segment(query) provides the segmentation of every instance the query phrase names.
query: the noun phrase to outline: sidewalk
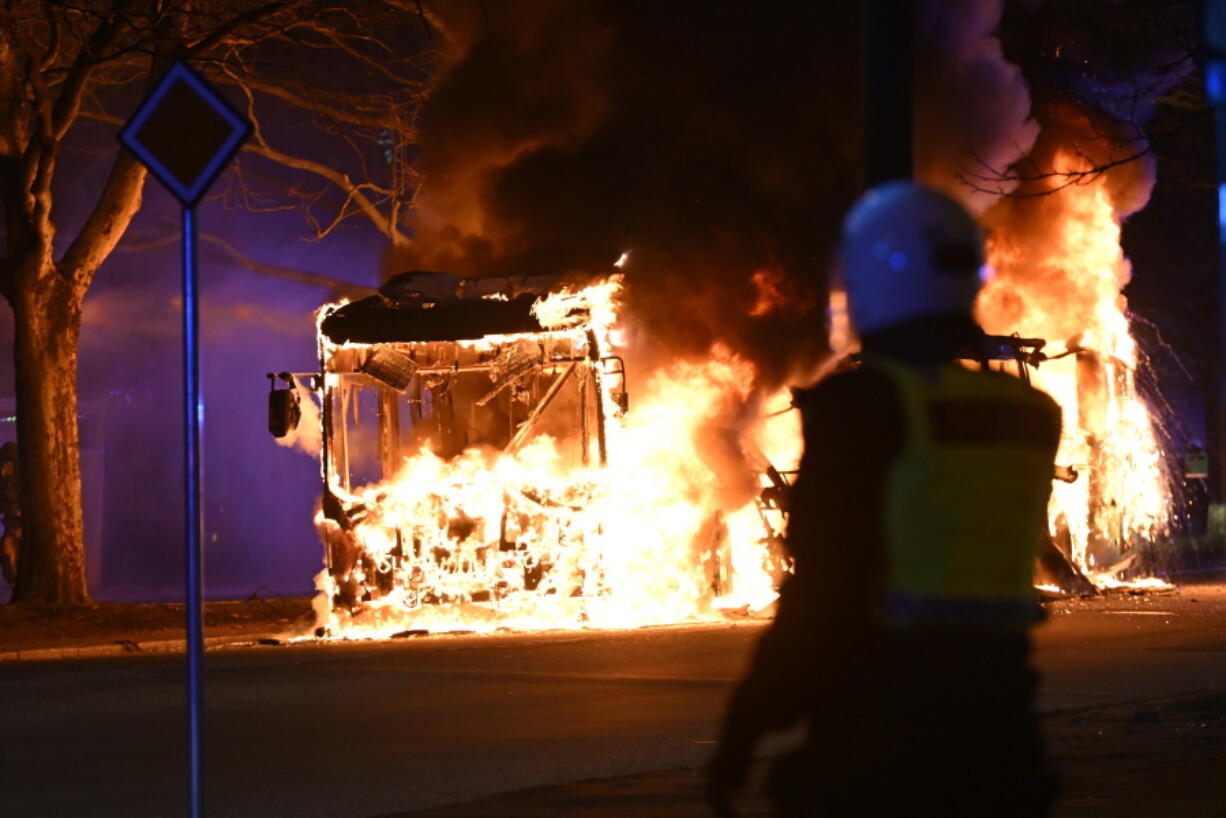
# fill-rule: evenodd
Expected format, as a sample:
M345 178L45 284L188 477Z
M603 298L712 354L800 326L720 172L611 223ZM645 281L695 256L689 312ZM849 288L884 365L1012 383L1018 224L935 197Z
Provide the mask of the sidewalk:
M0 605L0 661L95 657L130 653L179 651L183 649L185 611L182 603L140 604L103 602L76 608L58 609L18 604ZM310 598L265 598L254 595L245 601L205 603L205 647L251 642L301 632L310 627Z

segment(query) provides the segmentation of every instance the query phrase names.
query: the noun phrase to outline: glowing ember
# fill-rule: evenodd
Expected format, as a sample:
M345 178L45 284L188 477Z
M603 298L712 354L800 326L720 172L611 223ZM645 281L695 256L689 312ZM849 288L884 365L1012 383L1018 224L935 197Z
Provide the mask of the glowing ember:
M789 304L789 298L782 288L785 275L783 270L774 268L761 268L754 272L751 279L756 291L756 301L749 314L753 316L763 316L775 311Z
M1089 574L1090 580L1100 589L1158 590L1171 590L1174 586L1165 580L1157 577L1147 577L1128 580L1122 580L1111 573Z
M317 623L335 635L386 635L397 631L594 626L617 627L692 620L719 615L720 609L758 610L770 604L782 566L777 546L784 520L772 493L799 461L799 421L786 392L767 398L755 393L753 365L719 346L702 362L677 361L647 378L628 409L617 309L620 282L613 280L581 290L563 290L536 301L530 311L544 331L487 335L471 341L390 341L334 344L322 329L339 305L321 311L321 355L325 363L325 429L332 429L322 458L329 492L316 519L328 549L328 567L318 576ZM378 453L376 468L359 463L362 446Z
M1035 384L1053 396L1064 410L1064 430L1057 463L1075 468L1081 477L1072 483L1056 481L1049 513L1052 536L1067 545L1073 558L1099 588L1109 585L1110 567L1125 562L1143 544L1166 533L1170 510L1168 483L1148 407L1136 389L1137 348L1130 331L1121 290L1132 274L1120 247L1120 221L1103 178L1089 184L1069 187L1051 195L1009 206L1030 209L1028 219L1045 226L1041 234L1010 231L1009 221L992 235L987 248L993 274L978 303L979 317L988 332L1048 338L1047 356L1057 357L1063 342L1068 356L1042 363L1034 377ZM1074 157L1058 158L1056 166L1077 166Z

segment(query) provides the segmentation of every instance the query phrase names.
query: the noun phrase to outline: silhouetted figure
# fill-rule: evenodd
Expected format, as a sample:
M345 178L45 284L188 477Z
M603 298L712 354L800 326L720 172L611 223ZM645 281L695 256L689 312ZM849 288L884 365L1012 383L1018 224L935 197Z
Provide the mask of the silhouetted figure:
M863 367L833 375L797 399L804 416L805 454L792 497L788 541L796 570L782 588L776 618L759 643L750 670L733 695L710 773L710 798L717 814L731 815L731 795L742 786L754 746L762 734L804 721L809 735L802 748L775 761L768 787L781 816L1045 816L1054 789L1046 768L1033 705L1036 678L1029 666L1028 627L1041 617L1031 585L1035 550L1046 525L1046 508L1060 428L1060 409L1050 398L1008 374L971 371L957 363L958 351L982 333L970 317L982 261L982 238L972 218L952 200L909 182L895 182L869 192L855 205L843 227L843 264L852 320L862 339Z
M21 543L21 511L19 503L19 478L16 443L9 441L0 446L0 513L3 517L3 534L0 538L0 572L11 589L16 587L18 563Z

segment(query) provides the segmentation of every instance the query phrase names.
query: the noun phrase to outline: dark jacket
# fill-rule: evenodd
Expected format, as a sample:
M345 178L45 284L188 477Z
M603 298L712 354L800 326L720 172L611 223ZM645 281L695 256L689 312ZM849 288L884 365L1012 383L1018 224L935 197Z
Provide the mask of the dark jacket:
M752 745L761 733L806 721L810 739L799 766L806 771L798 786L819 788L830 815L842 792L854 814L869 815L921 808L925 789L935 798L949 790L943 772L959 767L980 784L960 786L977 803L967 814L1015 814L983 812L985 795L974 796L975 786L996 795L1010 789L1014 803L1033 796L1039 800L1017 815L1040 815L1047 790L1032 703L1036 679L1028 666L1029 643L1023 634L894 633L871 614L883 591L887 569L883 517L884 486L891 464L906 443L903 411L894 383L882 372L866 367L834 375L796 397L804 420L805 454L791 500L788 540L796 571L782 587L775 619L759 641L750 669L730 701L721 746L726 755ZM865 350L922 368L949 362L977 340L978 329L965 319L937 319L896 328L883 337L864 338ZM871 785L880 775L909 780L908 794L890 803L898 789ZM883 799L874 811L865 800L865 788ZM943 804L944 814L960 814ZM934 752L937 746L957 749Z

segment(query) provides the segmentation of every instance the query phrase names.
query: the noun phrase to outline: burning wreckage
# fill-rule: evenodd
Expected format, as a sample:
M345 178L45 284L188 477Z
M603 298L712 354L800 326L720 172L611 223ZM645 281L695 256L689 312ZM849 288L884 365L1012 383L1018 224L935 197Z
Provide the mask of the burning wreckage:
M787 566L780 547L790 482L800 455L799 421L786 389L766 399L752 400L753 366L716 347L709 362L674 366L646 384L644 407L632 417L619 335L616 279L576 291L499 293L442 299L426 296L407 273L364 300L324 307L319 314L320 373L274 375L269 417L272 434L283 439L316 404L301 396L308 381L322 411L320 454L324 492L315 522L325 545L326 567L317 578L319 633L383 635L416 630L647 624L698 618L726 610L753 611L768 607ZM1120 447L1111 431L1139 402L1129 364L1075 340L1048 357L1043 339L988 335L984 348L964 351L966 365L1005 370L1056 395L1066 413L1050 512L1050 535L1040 547L1035 580L1046 594L1082 593L1119 585L1146 542L1159 535L1166 496L1150 487L1151 504L1122 502L1149 452ZM727 470L710 465L727 448L750 484L730 499ZM741 406L735 433L708 407Z
M320 457L324 492L316 521L326 552L326 568L318 577L317 613L323 632L382 634L419 628L530 627L675 621L721 606L744 610L767 606L785 567L779 548L788 473L777 470L752 440L743 440L763 484L736 509L695 495L693 482L717 482L712 474L693 474L682 443L672 463L646 463L624 456L647 436L689 438L702 420L702 393L689 394L700 410L636 425L627 423L628 397L625 364L618 352L617 279L577 291L432 298L412 286L412 273L393 279L373 297L323 308L317 317L321 372L271 375L269 430L279 438L293 432L303 411L313 411L302 384L309 383L322 413ZM696 378L697 386L727 388L736 377L752 376L752 366L729 358Z

